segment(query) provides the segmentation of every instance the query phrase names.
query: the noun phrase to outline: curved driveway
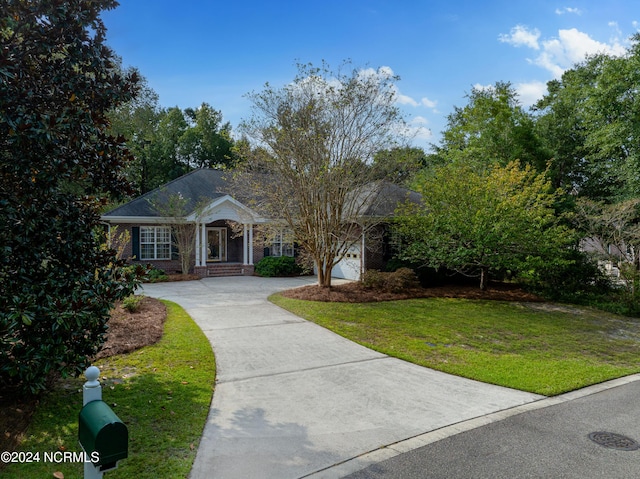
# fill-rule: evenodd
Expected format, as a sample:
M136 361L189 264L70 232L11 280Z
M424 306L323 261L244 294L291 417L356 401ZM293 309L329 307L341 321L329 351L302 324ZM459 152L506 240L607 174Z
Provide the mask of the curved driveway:
M370 350L347 340L313 323L304 320L268 302L267 297L273 292L313 283L315 278L224 277L193 281L144 285L144 294L173 301L181 305L202 329L211 342L216 357L217 379L210 412L191 475L192 479L215 478L328 478L341 477L371 464L432 442L441 430L451 431L459 423L470 424L469 420L537 401L541 396L464 379L411 364Z

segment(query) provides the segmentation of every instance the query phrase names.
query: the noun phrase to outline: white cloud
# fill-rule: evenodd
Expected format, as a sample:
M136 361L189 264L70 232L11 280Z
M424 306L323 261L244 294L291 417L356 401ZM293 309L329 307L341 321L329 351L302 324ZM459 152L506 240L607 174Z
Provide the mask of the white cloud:
M432 131L427 127L428 123L427 119L421 116L416 116L409 121L406 126L406 136L414 139L423 140L430 140L433 136Z
M540 40L540 31L536 29L532 30L525 26L519 25L511 29L510 35L503 34L499 35L499 41L513 45L517 47L525 46L540 52L537 57L528 61L545 69L552 73L553 77L559 78L565 70L584 60L587 55L601 53L618 56L624 54L626 49L623 43L618 37L622 36L616 23L608 25L614 29L615 35L608 43L602 43L592 38L586 33L580 31L575 28L558 30L558 37L544 40Z
M569 7L565 7L563 8L559 8L555 10L556 15L571 14L581 15L582 13L581 9Z
M527 107L534 104L546 94L547 90L546 82L536 81L532 82L524 83L520 83L514 86L518 96L521 106Z
M382 79L389 79L394 78L395 74L392 69L388 66L381 66L376 70L373 68L360 69L358 72L358 76L364 79L374 77L378 77Z
M538 40L541 34L538 29L529 30L528 26L518 25L511 29L510 34L499 34L498 40L504 43L508 43L517 47L524 46L538 50L539 46Z
M478 83L477 83L473 85L473 89L480 91L491 90L495 89L494 88L494 85L491 84L487 85L482 85Z
M585 57L590 54L602 53L619 56L625 54L625 48L617 39L613 39L611 43L602 43L595 40L585 33L574 28L567 30L560 30L557 38L547 40L542 42L542 52L537 58L533 60L533 63L550 71L555 78L560 77L565 70L572 67L575 64L584 61Z
M426 97L423 97L420 102L422 105L428 108L434 109L435 110L437 106L437 101L435 101L431 100Z
M409 105L415 107L419 106L418 102L409 96L401 94L397 89L396 91L396 102L401 105Z
M400 105L405 105L413 107L417 107L422 106L433 110L434 113L438 113L437 108L437 101L431 100L427 97L423 97L419 102L410 96L402 94L396 86L395 91L396 102Z

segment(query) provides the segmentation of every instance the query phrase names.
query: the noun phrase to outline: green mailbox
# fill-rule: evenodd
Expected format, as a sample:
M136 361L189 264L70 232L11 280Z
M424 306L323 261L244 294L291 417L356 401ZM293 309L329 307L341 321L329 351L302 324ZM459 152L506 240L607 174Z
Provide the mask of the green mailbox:
M100 400L94 400L86 404L82 409L79 415L79 430L78 435L79 441L86 454L91 455L94 451L99 453L99 461L94 464L102 472L116 467L117 461L128 457L128 430L126 426L106 403Z

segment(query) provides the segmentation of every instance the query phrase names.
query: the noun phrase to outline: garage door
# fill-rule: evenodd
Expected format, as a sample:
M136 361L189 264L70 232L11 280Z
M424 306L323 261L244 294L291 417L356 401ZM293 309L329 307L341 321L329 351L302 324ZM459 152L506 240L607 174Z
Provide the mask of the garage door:
M360 280L361 264L361 256L359 246L355 246L350 248L346 256L337 264L336 264L332 270L332 277L344 279L356 280Z

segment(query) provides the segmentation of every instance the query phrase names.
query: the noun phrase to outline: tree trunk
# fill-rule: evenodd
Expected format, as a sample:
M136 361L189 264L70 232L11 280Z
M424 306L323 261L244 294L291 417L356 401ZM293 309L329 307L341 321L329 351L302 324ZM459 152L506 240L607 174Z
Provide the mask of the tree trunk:
M484 291L487 289L488 280L489 280L488 268L483 267L481 268L480 285L480 289Z
M332 264L330 268L327 263L318 261L316 259L315 263L317 271L317 282L318 286L330 288L331 286L331 280Z
M331 286L331 278L332 280L331 274L332 268L327 266L325 266L324 277L324 281L322 285L324 287L330 288Z
M324 284L324 269L321 265L316 262L317 276L317 282L318 286L323 286Z

